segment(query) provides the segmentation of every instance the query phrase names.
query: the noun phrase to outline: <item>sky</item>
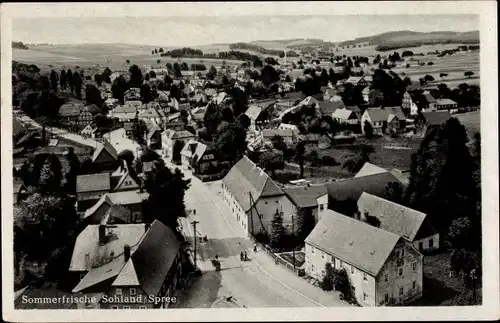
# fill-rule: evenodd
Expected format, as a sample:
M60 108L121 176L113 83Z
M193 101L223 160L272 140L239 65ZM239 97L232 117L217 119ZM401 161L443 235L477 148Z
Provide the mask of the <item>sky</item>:
M422 32L443 31L464 31L480 30L479 15L310 15L221 15L214 15L174 17L79 17L13 18L12 23L12 40L27 43L71 44L90 43L121 43L164 46L169 47L256 41L257 40L269 40L303 38L316 38L328 41L343 41L390 31L407 30Z

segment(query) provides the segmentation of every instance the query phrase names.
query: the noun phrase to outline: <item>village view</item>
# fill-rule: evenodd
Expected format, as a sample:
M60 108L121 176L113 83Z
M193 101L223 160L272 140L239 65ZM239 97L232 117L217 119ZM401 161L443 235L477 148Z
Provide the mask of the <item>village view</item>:
M225 50L143 46L139 55L119 54L120 47L104 58L77 61L53 59L70 47L13 42L12 104L15 308L87 309L210 308L481 305L481 164L479 60L479 32L444 34L430 39L426 33L407 32L413 41L397 42L406 32L394 32L337 43L315 40L275 41L283 47L252 43L233 43ZM70 55L99 52L99 45L83 44Z

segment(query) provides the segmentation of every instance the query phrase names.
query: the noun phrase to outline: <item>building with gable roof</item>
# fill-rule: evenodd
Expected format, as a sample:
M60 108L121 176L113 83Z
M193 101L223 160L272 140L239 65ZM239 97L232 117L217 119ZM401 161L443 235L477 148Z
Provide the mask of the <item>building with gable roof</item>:
M372 217L376 218L377 227L396 234L404 238L420 251L438 249L439 247L439 234L432 225L424 213L412 209L365 192L358 198L358 210L357 219L361 220L366 222L368 217Z
M131 176L129 168L125 160L121 160L121 164L120 165L115 172L111 173L111 178L110 176L111 184L111 189L113 192L133 190L137 190L140 187L136 180Z
M337 109L333 112L332 116L333 120L335 120L340 123L346 124L355 125L360 123L359 117L354 111L344 108L342 109Z
M91 106L87 106L83 108L78 117L78 125L83 128L88 125L94 122L94 117L89 108Z
M360 306L378 306L402 304L408 303L421 297L423 288L423 255L406 240L398 235L373 226L333 211L328 210L305 240L305 269L307 274L318 279L322 279L325 272L325 264L330 263L334 269L345 269L353 289L353 293Z
M297 213L302 212L310 212L311 215L313 215L316 222L323 216L328 208L328 193L326 189L323 184L319 185L308 185L296 187L288 187L283 189L283 190L293 204L295 205Z
M69 121L77 122L81 112L84 108L85 107L83 103L79 102L69 102L71 103L66 103L62 105L59 109L58 113L60 118Z
M291 225L291 215L295 213L296 209L283 190L260 168L251 161L248 157L244 156L230 170L222 180L222 191L225 202L229 205L232 210L232 215L236 218L238 222L249 234L254 235L260 232L270 233L271 222L276 212L282 212L284 226Z
M182 141L183 145L190 140L196 139L196 135L186 130L179 130L167 129L161 133L162 146L165 152L165 157L172 157L173 153L173 148L176 141Z
M95 150L94 151L91 159L94 170L99 171L112 171L116 169L120 164L118 160L118 154L115 148L111 145L109 141L103 140L102 142L98 142Z
M124 92L124 100L125 102L130 101L140 101L141 99L140 89L138 88L131 88Z
M344 83L349 83L355 86L363 87L364 88L368 86L370 84L365 79L363 76L351 76L346 80L345 79Z
M70 267L70 272L80 273L81 278L72 292L85 294L102 292L102 296L94 307L106 309L130 309L167 308L170 304L165 300L158 302L151 298L169 297L173 295L180 281L186 277L183 268L185 257L181 243L176 233L159 221L155 220L152 224L120 224L112 226L102 225L89 225L77 238Z
M373 129L374 134L382 135L389 131L393 131L397 133L405 129L406 125L406 118L401 107L381 107L377 108L370 108L366 109L361 118L362 132L365 133L365 122L370 123Z

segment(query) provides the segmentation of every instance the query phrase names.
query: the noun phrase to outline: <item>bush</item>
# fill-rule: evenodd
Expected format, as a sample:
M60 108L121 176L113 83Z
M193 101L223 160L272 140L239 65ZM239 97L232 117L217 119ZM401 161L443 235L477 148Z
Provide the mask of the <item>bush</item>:
M327 155L323 155L321 159L321 163L325 166L336 166L340 164L340 163L337 162L334 157Z
M341 299L346 301L352 304L357 304L357 301L353 291L353 287L351 283L348 275L345 269L343 268L339 270L333 269L334 285L335 289L341 293Z

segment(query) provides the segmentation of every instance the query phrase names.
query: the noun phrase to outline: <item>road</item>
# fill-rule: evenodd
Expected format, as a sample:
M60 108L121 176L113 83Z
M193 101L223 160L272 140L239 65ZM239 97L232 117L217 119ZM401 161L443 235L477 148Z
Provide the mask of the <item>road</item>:
M186 177L191 178L191 185L186 194L185 202L188 210L196 210L196 214L191 214L189 221L197 220L197 236L208 236L208 242L198 243L197 260L198 265L203 272L203 276L195 278L178 298L178 303L173 307L182 308L234 307L236 303L240 307L314 307L350 306L339 300L338 294L331 292L326 292L298 277L286 269L278 265L263 251L254 252L251 240L246 237L244 232L231 215L229 207L224 202L220 192L220 181L205 184L198 179L190 175L189 171L183 170ZM217 254L221 262L221 271L216 271L211 262ZM250 261L240 262L240 251L247 251ZM230 302L226 302L225 298L230 296L234 299ZM171 163L167 161L167 165L174 167Z

